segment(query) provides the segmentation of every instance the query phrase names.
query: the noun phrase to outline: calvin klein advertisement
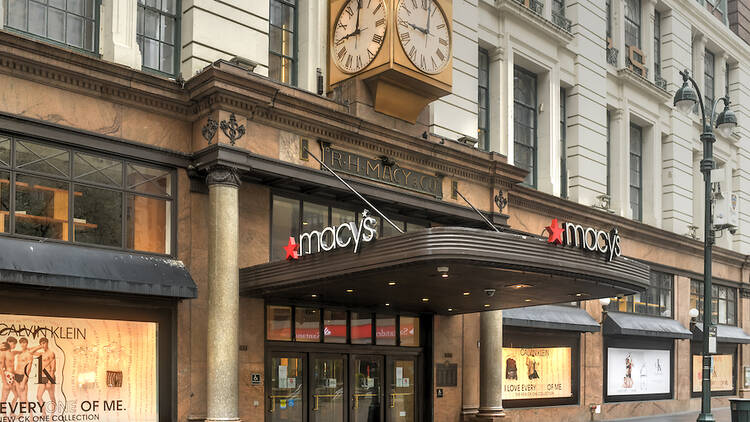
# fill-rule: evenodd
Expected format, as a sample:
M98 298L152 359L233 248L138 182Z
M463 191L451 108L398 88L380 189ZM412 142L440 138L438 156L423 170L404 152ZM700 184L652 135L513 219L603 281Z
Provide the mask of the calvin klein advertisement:
M503 348L502 360L503 382L502 400L553 398L567 398L572 397L571 356L572 349L568 347L548 347L546 348Z
M0 314L0 371L3 375L0 390L0 422L70 421L154 422L158 420L157 403L157 323L142 322L25 316Z
M711 391L734 391L734 386L733 374L734 372L734 356L731 354L723 354L721 355L712 355L711 369L710 377ZM693 392L702 392L702 355L693 355L693 369L692 373L693 379Z
M609 347L608 351L607 382L607 395L612 396L655 394L669 394L671 374L670 350L627 349Z

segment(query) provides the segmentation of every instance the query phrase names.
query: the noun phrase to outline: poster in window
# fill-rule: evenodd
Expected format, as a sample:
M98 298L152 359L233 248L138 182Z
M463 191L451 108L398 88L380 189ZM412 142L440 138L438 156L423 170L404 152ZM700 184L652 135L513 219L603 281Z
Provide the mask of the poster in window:
M734 367L734 360L732 354L724 354L722 355L712 355L711 376L710 374L711 384L711 391L734 391L733 375ZM692 373L693 379L693 392L702 392L702 355L693 355L693 369Z
M649 394L670 394L671 366L671 355L669 350L629 349L609 347L608 352L607 365L607 395L612 396L640 395Z
M157 403L157 324L149 322L27 316L0 314L0 369L2 376L0 415L16 415L16 420L75 421L149 422L158 420Z
M567 398L572 397L571 358L573 350L569 347L551 347L547 348L503 348L502 359L503 387L502 400L556 398Z

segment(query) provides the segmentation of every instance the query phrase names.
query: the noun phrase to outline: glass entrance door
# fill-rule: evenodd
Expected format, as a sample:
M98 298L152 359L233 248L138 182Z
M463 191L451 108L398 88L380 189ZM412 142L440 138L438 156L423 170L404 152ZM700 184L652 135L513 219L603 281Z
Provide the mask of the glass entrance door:
M388 368L388 387L386 392L387 400L387 422L417 422L416 411L416 386L417 382L416 363L416 359L412 357L391 357L389 356L387 360Z
M303 355L299 354L278 352L271 355L270 368L267 369L271 372L267 375L268 408L270 422L302 422L306 411L303 392L305 375Z
M325 354L317 355L313 354L310 358L311 381L310 414L310 422L345 422L347 411L345 391L347 376L347 360L346 355L331 355Z
M382 404L383 362L382 356L362 356L354 355L352 358L352 369L350 379L350 387L352 407L350 419L351 422L381 422L383 414Z

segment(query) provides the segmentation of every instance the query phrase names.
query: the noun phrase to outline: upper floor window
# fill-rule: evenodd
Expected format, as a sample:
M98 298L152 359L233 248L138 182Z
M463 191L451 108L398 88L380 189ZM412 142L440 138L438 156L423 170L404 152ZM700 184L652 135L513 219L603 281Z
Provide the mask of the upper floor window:
M713 106L715 87L715 58L714 54L707 50L705 50L704 61L704 106L708 114Z
M661 79L661 32L660 30L661 16L659 12L655 10L654 15L654 73L657 78Z
M171 253L173 172L168 169L144 165L115 157L99 155L26 139L0 135L0 232L5 233L165 254Z
M565 89L561 87L560 94L560 185L561 183L560 193L561 198L568 198L568 185L567 162L566 128L566 104L567 98Z
M704 2L706 7L714 16L723 21L725 21L725 13L727 4L727 0L702 0L704 1L699 0L699 2Z
M737 293L735 288L717 285L712 285L712 316L711 323L716 324L737 325L736 315L737 307ZM703 321L704 309L704 285L703 280L691 279L691 285L690 308L696 308L699 312L699 321Z
M554 14L560 16L565 16L565 0L552 0L552 10L551 8L552 14Z
M296 35L297 15L296 0L270 0L269 43L269 78L288 84L296 84L297 76L297 42Z
M673 275L651 270L649 288L643 293L620 298L613 298L607 308L610 311L628 312L659 316L669 317L673 317L672 308Z
M478 113L478 134L479 148L488 151L489 147L489 61L488 52L480 47L478 58Z
M640 49L641 47L641 0L624 0L624 11L625 46L634 46Z
M4 0L4 26L10 28L60 44L89 52L96 52L98 26L96 9L100 3L96 0Z
M142 56L142 67L172 75L173 75L178 67L177 58L176 42L178 31L179 15L177 9L178 5L177 0L138 0L137 40Z
M630 185L630 206L633 220L642 220L642 128L638 126L631 124L630 129L630 167L629 175Z
M537 82L536 75L516 66L514 72L514 165L529 171L524 183L536 188L537 146Z

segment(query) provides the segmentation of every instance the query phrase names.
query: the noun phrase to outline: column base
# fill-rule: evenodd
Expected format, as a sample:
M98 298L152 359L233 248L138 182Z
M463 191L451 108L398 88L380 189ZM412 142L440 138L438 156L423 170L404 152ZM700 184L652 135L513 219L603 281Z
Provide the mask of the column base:
M476 421L489 422L506 417L505 416L504 409L500 406L496 407L480 407L477 413L474 417Z
M241 419L237 418L207 418L206 417L205 422L241 422Z
M478 412L478 407L465 407L464 409L463 407L461 414L464 415L476 415Z

